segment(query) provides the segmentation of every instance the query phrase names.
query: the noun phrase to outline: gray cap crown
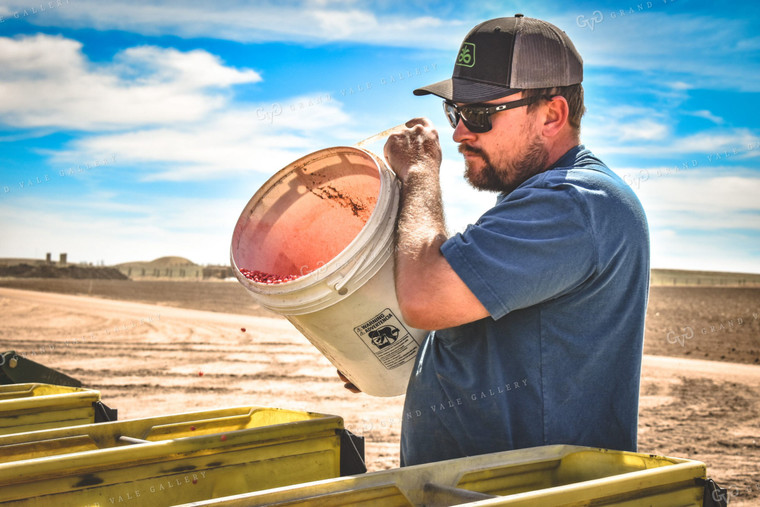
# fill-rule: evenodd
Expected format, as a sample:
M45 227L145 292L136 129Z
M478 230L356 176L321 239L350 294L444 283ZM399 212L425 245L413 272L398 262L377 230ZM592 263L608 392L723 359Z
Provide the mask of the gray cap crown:
M460 47L455 63L452 78L414 90L415 95L433 94L458 103L472 103L492 100L512 94L525 89L567 86L582 82L583 76L582 58L565 32L545 21L532 18L526 18L519 14L514 17L493 19L479 24L470 31Z

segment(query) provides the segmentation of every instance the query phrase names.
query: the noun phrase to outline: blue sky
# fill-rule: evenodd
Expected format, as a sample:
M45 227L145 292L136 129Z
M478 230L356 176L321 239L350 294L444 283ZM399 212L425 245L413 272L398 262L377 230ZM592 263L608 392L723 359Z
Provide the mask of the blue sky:
M178 254L199 263L227 264L233 225L249 198L270 175L297 158L325 147L351 144L417 115L431 118L440 131L444 152L442 184L450 230L459 231L492 204L494 197L470 190L462 178L463 166L437 98L412 96L412 89L450 76L458 45L472 26L487 19L520 13L548 20L568 32L584 59L587 114L582 125L582 141L635 189L646 209L652 233L652 267L760 272L760 55L760 6L747 0L716 7L715 2L686 0L547 2L296 1L224 2L40 0L32 2L4 1L0 11L0 257L41 257L67 251L70 261L112 264Z

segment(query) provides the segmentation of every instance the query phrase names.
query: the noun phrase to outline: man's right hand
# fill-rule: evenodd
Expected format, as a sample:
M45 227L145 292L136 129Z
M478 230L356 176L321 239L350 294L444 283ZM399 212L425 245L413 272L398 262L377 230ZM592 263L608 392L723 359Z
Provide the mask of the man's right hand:
M338 370L337 372L340 379L340 380L344 382L344 387L353 393L361 393L362 391L353 384L343 373Z
M406 123L407 129L389 136L384 147L384 153L386 161L402 182L406 182L407 175L411 169L439 172L442 156L438 134L432 122L425 118L415 118Z

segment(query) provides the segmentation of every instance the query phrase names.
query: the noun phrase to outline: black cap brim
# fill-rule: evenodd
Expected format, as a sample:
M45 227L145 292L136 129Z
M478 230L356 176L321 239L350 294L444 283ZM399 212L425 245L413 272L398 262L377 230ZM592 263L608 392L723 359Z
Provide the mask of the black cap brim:
M421 88L415 89L413 93L419 96L428 94L432 94L457 103L473 103L484 102L508 96L521 91L520 89L512 89L502 86L483 83L461 78L454 77Z

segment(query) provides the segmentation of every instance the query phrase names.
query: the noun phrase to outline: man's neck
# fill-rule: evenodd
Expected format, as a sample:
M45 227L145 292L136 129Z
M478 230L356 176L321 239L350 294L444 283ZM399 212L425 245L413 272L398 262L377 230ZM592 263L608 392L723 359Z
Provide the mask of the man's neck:
M580 140L578 136L566 136L549 146L547 162L548 161L547 169L555 165L558 160L570 150L580 144Z

